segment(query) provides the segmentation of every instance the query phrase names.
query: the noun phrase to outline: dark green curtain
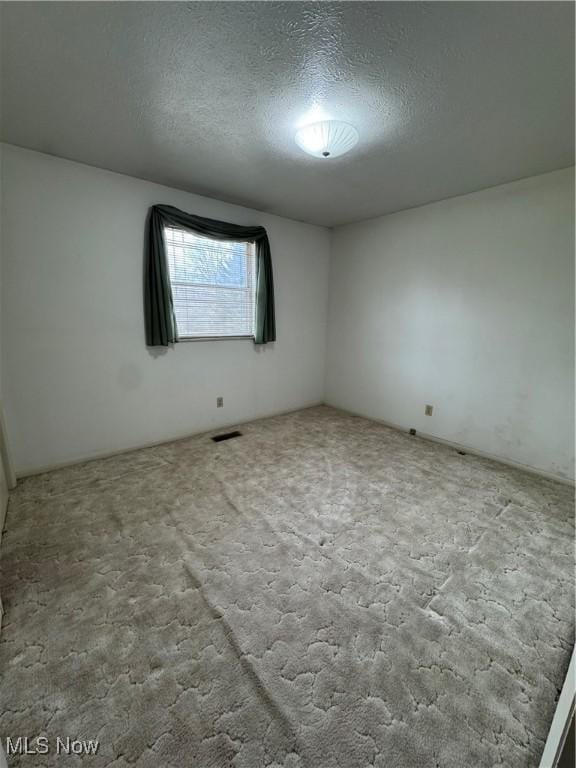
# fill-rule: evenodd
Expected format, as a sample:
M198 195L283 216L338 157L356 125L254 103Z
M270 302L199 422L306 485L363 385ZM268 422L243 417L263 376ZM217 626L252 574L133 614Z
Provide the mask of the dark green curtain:
M178 341L166 255L163 231L166 226L172 226L191 231L216 240L254 242L256 250L256 310L254 343L261 345L276 340L273 277L270 248L266 230L262 227L246 227L192 215L170 206L156 205L150 209L148 218L145 257L144 309L147 346L167 346Z

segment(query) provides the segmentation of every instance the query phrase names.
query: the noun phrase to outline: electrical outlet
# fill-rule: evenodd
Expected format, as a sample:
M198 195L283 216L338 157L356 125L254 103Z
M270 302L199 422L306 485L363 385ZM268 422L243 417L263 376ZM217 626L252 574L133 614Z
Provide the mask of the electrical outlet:
M431 405L425 405L425 415L430 416L432 416L433 412L433 406Z
M224 399L222 396L218 396L216 400L217 408L222 408L224 404Z

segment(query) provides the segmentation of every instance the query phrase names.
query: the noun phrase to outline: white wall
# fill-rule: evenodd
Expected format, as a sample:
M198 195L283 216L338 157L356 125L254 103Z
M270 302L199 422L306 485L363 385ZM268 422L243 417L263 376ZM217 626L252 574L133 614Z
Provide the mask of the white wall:
M567 169L339 229L333 232L326 398L328 403L420 431L564 477L574 477L574 204L573 169ZM424 416L425 403L434 405L433 417Z
M11 146L4 145L3 247L4 251L2 309L4 394L7 424L17 473L24 473L71 460L140 445L315 403L323 400L329 252L329 231ZM265 225L270 239L274 267L278 342L258 349L249 341L188 342L155 357L145 346L142 296L144 224L148 208L155 203L170 204L196 214L248 225ZM224 395L224 408L216 410L216 396Z
M573 174L564 170L333 231L328 358L324 391L324 363L330 241L329 231L3 144L2 246L3 256L0 324L3 328L2 391L12 453L20 473L274 413L322 401L449 440L565 477L573 477L574 427L574 377ZM145 347L142 302L142 257L145 215L150 204L168 203L198 214L268 228L273 253L277 306L278 342L262 349L246 341L183 343L156 357ZM214 407L217 394L225 396L224 410ZM434 416L424 417L424 404L434 404Z

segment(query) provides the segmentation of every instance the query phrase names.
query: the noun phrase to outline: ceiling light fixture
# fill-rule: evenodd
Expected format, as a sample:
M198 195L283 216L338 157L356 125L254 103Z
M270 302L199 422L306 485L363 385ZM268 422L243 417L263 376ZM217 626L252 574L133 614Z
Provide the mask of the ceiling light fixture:
M357 144L359 137L357 130L350 124L335 120L324 120L301 127L296 133L295 140L300 148L311 155L320 158L333 158L344 154L350 150Z

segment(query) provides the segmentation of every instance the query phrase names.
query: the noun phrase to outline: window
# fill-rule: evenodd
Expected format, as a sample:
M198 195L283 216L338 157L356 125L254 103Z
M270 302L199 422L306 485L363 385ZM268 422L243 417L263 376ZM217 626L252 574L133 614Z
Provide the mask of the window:
M234 241L226 242L204 237L182 229L167 227L163 230L178 334L180 338L254 337L255 300L255 248L253 243Z

